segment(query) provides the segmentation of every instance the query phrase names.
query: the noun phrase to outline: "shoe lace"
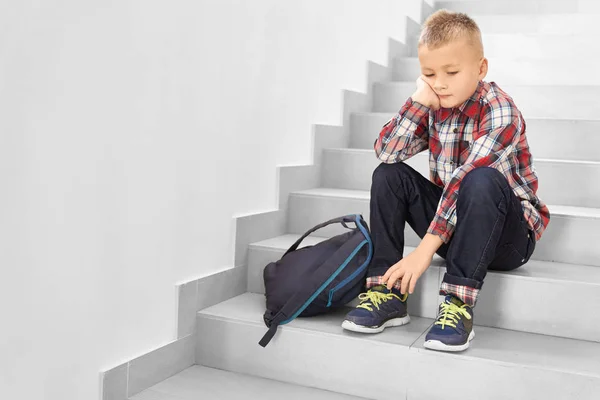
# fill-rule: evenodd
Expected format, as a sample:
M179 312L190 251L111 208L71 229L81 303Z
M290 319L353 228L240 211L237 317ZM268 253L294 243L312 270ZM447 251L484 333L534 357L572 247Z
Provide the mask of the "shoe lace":
M471 316L466 309L467 305L458 306L453 303L442 303L440 312L438 317L434 325L441 325L442 329L446 326L455 328L461 316L461 315L470 320Z
M385 293L377 291L369 290L368 292L359 294L359 299L361 301L357 308L363 308L369 311L373 311L372 305L379 309L379 305L392 299L395 298L401 301L406 301L407 295L409 294L405 294L403 299L397 295L393 293Z

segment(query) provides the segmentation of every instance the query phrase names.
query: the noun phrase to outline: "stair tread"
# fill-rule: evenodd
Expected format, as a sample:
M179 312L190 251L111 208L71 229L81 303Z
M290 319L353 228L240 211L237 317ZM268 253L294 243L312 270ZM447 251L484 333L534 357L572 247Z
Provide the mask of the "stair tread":
M317 196L339 198L350 198L362 200L369 200L370 196L370 192L366 190L356 190L346 189L326 188L323 187L319 188L315 188L291 192L290 195L303 196ZM551 215L556 216L570 217L591 218L600 218L600 208L581 207L577 206L555 205L548 205Z
M491 362L566 372L596 377L600 377L600 343L577 340L480 326L475 324L476 338L471 346L466 352L451 354L434 352L436 354L450 357L474 359ZM342 330L341 323L349 308L345 308L328 314L310 318L299 318L281 327L279 334L284 334L287 329L297 329L306 331L310 334L319 334L336 335L342 340L369 340L388 345L409 347L414 351L432 353L423 348L424 337L433 321L427 318L411 317L411 323L405 326L393 329L387 329L382 333L374 335L359 334ZM256 324L266 328L263 321L265 302L264 294L246 293L200 311L199 317L214 318L240 323Z
M489 271L489 273L502 275L509 278L544 280L556 280L574 282L593 285L600 285L600 268L595 266L580 265L557 262L534 260L529 260L526 264L512 271L505 272L501 271ZM250 244L250 248L262 248L267 250L284 251L288 249L301 235L293 234L287 234ZM300 247L314 245L328 238L311 235L304 239ZM445 267L445 262L441 257L436 254L431 265ZM405 254L409 254L415 248L410 246L405 246Z
M290 399L301 400L308 398L316 400L326 400L361 399L363 398L328 391L239 373L221 370L198 365L194 365L142 392L130 398L132 400L189 400L203 398L228 399L243 398L260 398L266 400Z
M249 292L197 312L201 315L221 319L232 320L243 323L257 324L265 328L265 334L267 329L263 321L263 315L265 310L264 295ZM342 335L357 338L363 336L345 331L341 328L341 323L348 309L340 309L329 314L306 318L298 318L288 324L284 325L279 329L301 329L324 334ZM416 341L426 328L432 324L430 319L411 316L411 323L407 325L402 335L394 335L391 330L387 330L378 335L365 336L364 339L396 345L409 346ZM260 337L255 341L258 343Z

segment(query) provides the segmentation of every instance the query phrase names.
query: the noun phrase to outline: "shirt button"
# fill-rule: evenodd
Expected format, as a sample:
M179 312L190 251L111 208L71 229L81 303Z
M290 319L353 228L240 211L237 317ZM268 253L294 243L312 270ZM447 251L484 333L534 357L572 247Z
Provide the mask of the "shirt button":
M454 128L453 132L456 133L458 133L458 128Z

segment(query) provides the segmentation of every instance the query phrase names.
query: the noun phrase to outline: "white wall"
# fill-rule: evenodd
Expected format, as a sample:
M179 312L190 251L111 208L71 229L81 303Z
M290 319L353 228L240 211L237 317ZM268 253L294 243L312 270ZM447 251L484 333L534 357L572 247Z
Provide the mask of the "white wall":
M3 0L0 9L0 261L2 270L0 306L0 399L90 400L98 397L98 373L175 339L176 284L233 266L233 215L276 208L275 166L281 164L304 164L310 161L310 130L313 123L340 124L342 89L366 91L366 59L386 64L388 36L404 41L404 15L420 18L419 0L252 0L180 0L176 1L70 0Z

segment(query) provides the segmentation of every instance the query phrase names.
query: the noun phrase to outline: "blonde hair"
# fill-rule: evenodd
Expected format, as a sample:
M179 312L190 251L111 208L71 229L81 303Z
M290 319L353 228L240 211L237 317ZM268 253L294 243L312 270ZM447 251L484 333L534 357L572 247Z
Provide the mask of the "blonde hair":
M463 13L453 12L443 9L437 11L428 17L423 24L418 43L418 47L425 46L431 49L436 49L456 40L464 38L473 47L477 54L478 58L483 57L483 45L481 36L481 32L476 22L470 17Z

